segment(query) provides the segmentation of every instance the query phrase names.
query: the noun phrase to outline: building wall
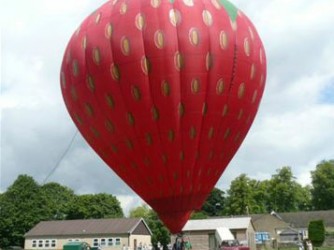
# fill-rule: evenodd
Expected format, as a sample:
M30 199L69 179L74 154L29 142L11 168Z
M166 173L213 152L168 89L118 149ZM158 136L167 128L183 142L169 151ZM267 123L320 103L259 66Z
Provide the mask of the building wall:
M135 241L137 245L137 247L141 245L142 246L147 246L147 247L151 245L151 236L149 235L130 235L129 240L129 244L125 245L129 247L129 250L135 249Z
M184 232L184 237L190 242L192 246L192 250L209 250L209 238L210 232L208 231L197 231L199 232L193 231L195 232ZM171 244L173 245L175 242L176 237L177 236L173 235L171 237Z
M47 237L25 238L25 250L62 250L63 245L71 241L76 241L85 242L92 246L99 246L103 250L112 250L121 249L123 250L123 246L129 247L128 250L133 249L133 243L136 238L138 245L141 241L143 244L147 244L147 247L151 242L151 235L130 235L130 237L127 235L109 235L99 236L93 235L91 236L86 236L52 237ZM49 246L46 246L47 242L49 242ZM55 243L54 246L50 243ZM42 242L42 245L39 244Z

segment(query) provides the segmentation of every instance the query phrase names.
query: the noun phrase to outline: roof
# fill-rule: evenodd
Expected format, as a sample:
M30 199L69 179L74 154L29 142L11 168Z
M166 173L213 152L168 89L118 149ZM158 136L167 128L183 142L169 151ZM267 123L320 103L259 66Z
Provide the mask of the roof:
M152 234L150 230L145 222L142 218L116 218L111 219L99 219L77 220L69 220L47 221L43 221L39 223L29 231L25 235L25 237L40 236L52 236L75 235L116 234L126 234L131 233L139 227L145 226L147 234L151 235Z
M251 223L251 218L249 217L234 217L230 218L221 218L207 219L193 220L189 220L186 224L183 229L183 231L194 231L211 230L215 230L220 227L225 227L230 229L247 229Z
M290 224L292 227L297 228L307 228L310 221L317 220L323 220L325 225L325 227L334 227L334 210L327 210L325 211L318 211L298 212L282 213L278 213L282 220Z
M233 240L235 239L233 235L229 229L228 228L220 227L216 229L215 235L217 240L218 240L218 241L220 245L222 241L229 240Z

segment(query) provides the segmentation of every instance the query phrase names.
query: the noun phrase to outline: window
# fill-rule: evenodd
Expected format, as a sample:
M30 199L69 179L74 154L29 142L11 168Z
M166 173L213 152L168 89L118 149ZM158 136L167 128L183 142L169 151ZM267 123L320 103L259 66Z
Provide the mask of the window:
M121 243L120 238L116 238L115 241L115 245L121 245Z
M38 247L41 247L39 248L43 247L43 240L39 240L38 243Z
M51 247L56 247L56 240L52 240L51 243Z
M33 248L37 247L37 241L35 240L32 241L32 246Z
M46 248L50 247L50 241L49 240L45 240L45 247L48 247Z
M101 246L106 246L106 239L101 239Z
M108 240L108 246L113 246L113 240L114 239L110 238Z
M96 247L99 245L98 240L99 239L94 239L93 242L93 246Z

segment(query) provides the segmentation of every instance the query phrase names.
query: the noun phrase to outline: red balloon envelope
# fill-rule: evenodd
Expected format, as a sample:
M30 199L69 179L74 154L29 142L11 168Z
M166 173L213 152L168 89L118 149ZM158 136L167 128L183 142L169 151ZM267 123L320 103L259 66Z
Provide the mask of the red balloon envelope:
M266 75L266 60L263 45L254 27L247 17L226 0L115 0L108 1L87 18L73 35L65 52L61 70L61 86L65 102L69 112L76 125L89 144L122 179L155 210L172 233L180 232L193 210L200 209L203 203L244 139L255 117L264 88Z

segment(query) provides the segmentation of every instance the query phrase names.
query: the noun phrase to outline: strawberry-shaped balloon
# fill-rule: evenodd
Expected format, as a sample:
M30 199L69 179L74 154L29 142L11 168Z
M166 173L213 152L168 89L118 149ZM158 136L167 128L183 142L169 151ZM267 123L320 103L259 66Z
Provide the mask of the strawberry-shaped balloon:
M247 17L227 0L115 0L107 2L88 17L84 21L73 35L66 49L61 70L61 87L67 108L78 129L90 145L111 168L140 196L154 209L171 232L175 233L180 231L193 210L199 209L214 186L244 139L255 117L264 88L266 75L266 60L263 46L256 30Z

